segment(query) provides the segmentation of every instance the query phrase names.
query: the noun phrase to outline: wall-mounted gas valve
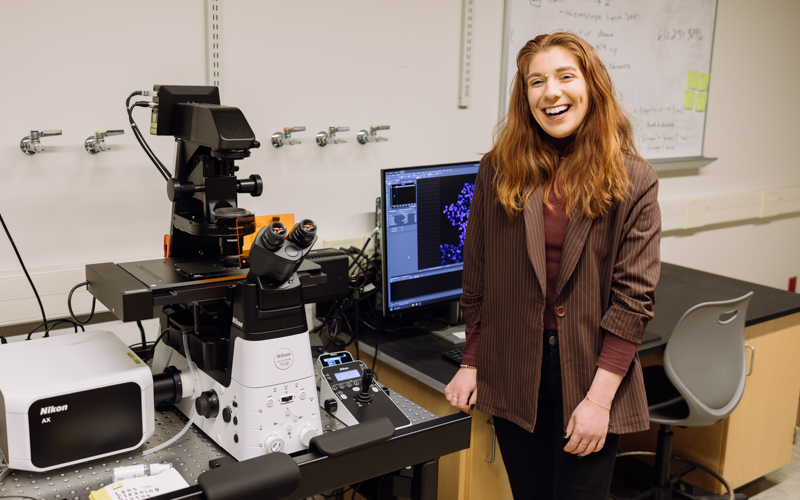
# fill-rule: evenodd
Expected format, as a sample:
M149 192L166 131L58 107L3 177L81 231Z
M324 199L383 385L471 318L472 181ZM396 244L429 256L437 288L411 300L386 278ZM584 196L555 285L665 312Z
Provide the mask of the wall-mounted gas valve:
M30 135L23 138L20 143L20 147L23 152L28 155L34 155L32 154L43 152L44 149L40 142L40 138L63 134L61 130L45 130L43 131L31 131Z
M84 144L87 152L94 154L108 150L111 148L105 142L105 137L120 135L124 135L124 130L110 130L106 131L96 131L94 135L87 138Z
M388 125L381 125L377 126L370 126L369 133L365 130L360 130L357 134L357 139L359 143L364 144L368 142L376 142L387 141L388 139L381 137L377 136L377 131L382 130L387 130L391 127Z
M275 133L271 136L272 142L273 147L280 147L284 145L292 145L301 144L301 141L296 139L292 139L291 134L295 132L305 131L307 127L303 126L298 126L294 127L284 127L283 132L279 131Z
M344 132L349 131L349 127L343 126L337 127L330 127L328 132L320 131L316 136L316 141L319 146L324 146L329 143L333 144L337 144L346 143L346 141L336 137L336 132Z

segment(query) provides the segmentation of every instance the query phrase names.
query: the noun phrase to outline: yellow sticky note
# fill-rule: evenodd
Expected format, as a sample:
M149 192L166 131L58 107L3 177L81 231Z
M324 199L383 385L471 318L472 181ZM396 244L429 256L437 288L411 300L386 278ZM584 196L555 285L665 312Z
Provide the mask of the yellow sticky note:
M696 106L696 111L701 112L705 111L706 109L708 98L708 93L698 93L697 95Z
M690 110L694 108L695 96L695 92L692 90L689 90L685 91L684 101L683 105L684 109Z
M686 87L689 89L698 89L698 71L689 70L688 73Z
M698 83L697 90L702 91L707 91L709 86L709 73L698 73L697 81Z

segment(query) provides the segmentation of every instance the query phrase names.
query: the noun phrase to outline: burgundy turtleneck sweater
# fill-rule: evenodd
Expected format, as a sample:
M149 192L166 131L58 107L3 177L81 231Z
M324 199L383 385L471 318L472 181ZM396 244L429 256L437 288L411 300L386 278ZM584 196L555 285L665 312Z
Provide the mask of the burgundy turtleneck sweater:
M564 240L569 219L566 212L564 203L556 196L556 189L551 188L548 194L548 201L553 209L544 208L543 214L545 233L546 278L547 288L545 296L544 330L557 330L554 301L556 285L560 267ZM596 366L623 376L626 374L636 351L636 344L604 330L603 347ZM463 351L463 363L477 367L480 331L480 323L466 328L467 339ZM574 135L566 138L558 138L548 137L549 141L556 149L562 160L567 156L574 141Z

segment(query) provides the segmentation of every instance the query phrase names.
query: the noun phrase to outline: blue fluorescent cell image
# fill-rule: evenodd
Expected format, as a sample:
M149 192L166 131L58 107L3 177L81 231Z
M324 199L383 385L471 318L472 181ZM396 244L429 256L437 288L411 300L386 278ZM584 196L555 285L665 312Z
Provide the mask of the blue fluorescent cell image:
M469 213L475 187L475 182L467 182L464 185L455 202L445 206L443 213L450 222L450 224L458 230L459 238L458 244L452 244L446 243L440 244L441 258L441 265L457 264L463 262L463 250Z

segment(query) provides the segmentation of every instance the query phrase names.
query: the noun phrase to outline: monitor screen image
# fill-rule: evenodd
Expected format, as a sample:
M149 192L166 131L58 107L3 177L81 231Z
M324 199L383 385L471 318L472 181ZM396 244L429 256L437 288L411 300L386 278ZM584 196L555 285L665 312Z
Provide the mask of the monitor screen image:
M463 246L479 161L461 163L382 170L382 261L383 313L388 314L417 307L458 300L462 292Z

